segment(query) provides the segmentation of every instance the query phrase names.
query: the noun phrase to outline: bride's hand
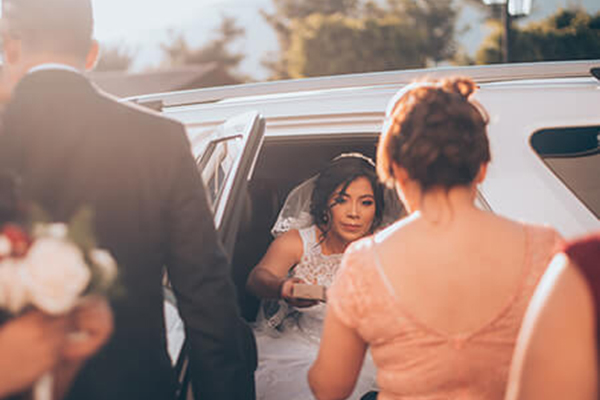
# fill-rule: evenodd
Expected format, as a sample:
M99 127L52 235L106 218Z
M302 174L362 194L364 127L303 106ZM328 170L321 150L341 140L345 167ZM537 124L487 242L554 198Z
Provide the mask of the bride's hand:
M281 298L289 304L295 307L302 308L310 307L320 303L316 300L309 300L299 299L292 296L293 291L292 289L294 284L299 283L307 283L300 278L291 277L293 278L287 278L283 283L281 287Z

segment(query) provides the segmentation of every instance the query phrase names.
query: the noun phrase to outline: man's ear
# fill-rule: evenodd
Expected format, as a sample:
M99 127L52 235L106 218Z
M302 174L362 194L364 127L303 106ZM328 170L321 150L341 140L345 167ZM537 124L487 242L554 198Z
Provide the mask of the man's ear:
M4 62L9 65L13 65L19 63L22 57L22 47L20 39L16 39L12 37L5 33L2 33L3 53L4 58Z
M97 62L99 58L100 49L99 44L96 40L92 40L92 43L86 57L85 70L89 71L93 69L96 65Z

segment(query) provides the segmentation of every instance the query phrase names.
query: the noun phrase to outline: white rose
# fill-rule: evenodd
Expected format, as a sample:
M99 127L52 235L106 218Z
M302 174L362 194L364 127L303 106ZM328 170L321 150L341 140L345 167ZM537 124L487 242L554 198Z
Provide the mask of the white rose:
M59 314L67 312L72 309L83 292L88 287L91 277L91 271L86 263L80 250L74 245L68 242L54 238L41 238L34 242L23 262L25 267L25 276L32 304L41 310L51 314Z
M14 314L21 312L30 302L28 290L23 280L21 263L11 258L0 263L0 308Z
M90 259L97 268L100 276L99 276L101 283L102 287L108 287L115 279L117 275L117 265L114 259L108 251L101 249L94 249L89 252Z
M33 231L35 237L49 237L59 239L66 239L68 232L68 228L66 224L62 223L50 223L48 224L36 224Z

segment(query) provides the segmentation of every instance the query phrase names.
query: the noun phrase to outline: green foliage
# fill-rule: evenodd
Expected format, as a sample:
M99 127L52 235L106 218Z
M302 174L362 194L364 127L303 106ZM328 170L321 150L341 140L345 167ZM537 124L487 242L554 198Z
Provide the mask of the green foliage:
M359 0L277 0L273 0L273 4L276 10L274 14L269 14L279 19L287 19L289 20L305 18L313 14L331 15L336 14L341 14L350 16L358 11L359 4Z
M308 76L331 75L349 73L390 70L400 68L411 68L423 66L426 58L421 51L422 44L418 29L395 17L358 19L338 15L326 16L315 14L306 19L297 21L293 27L292 43L288 55L290 77L297 78Z
M135 52L126 47L118 46L101 46L100 58L94 70L101 71L128 71L132 64L135 57Z
M86 254L93 249L97 247L94 228L95 226L95 214L92 208L88 206L84 206L77 211L70 219L68 225L68 239L76 245Z
M273 79L282 79L289 78L287 50L291 47L292 26L296 20L302 20L314 14L324 15L325 16L337 14L348 16L355 16L358 11L359 0L272 0L275 11L272 14L262 10L261 13L263 17L276 33L280 49L280 54L269 54L267 58L263 60L263 65L271 70Z
M456 11L451 0L388 0L384 7L377 1L341 0L318 0L302 2L291 0L273 0L276 11L272 14L262 13L278 35L281 53L275 59L264 64L272 70L274 79L375 71L420 67L452 58L455 52L455 29Z
M560 9L554 14L539 22L531 23L522 28L514 27L512 32L511 55L511 61L518 62L549 61L587 59L600 58L600 13L591 15L580 9ZM491 34L487 37L477 53L476 60L478 64L486 64L500 62L502 58L502 54L500 45L502 32L499 24Z
M457 13L452 1L444 0L422 0L418 6L414 3L409 14L418 25L426 28L423 33L424 43L424 48L422 49L427 57L435 63L452 58L456 51L456 44L454 40L455 28Z
M217 37L202 46L195 48L190 46L182 34L176 34L172 33L170 42L166 44L162 44L161 47L166 57L166 63L171 66L177 66L195 64L201 64L213 62L218 64L217 68L228 70L230 72L238 66L245 56L244 54L230 51L230 45L245 35L245 30L237 25L235 19L223 15L220 26L215 31Z

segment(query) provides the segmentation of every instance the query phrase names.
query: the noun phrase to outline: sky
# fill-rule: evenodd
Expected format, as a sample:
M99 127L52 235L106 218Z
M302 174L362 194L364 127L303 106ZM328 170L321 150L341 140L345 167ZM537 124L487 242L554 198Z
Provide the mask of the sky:
M199 46L211 39L214 30L220 23L222 14L234 17L240 26L246 27L246 37L238 41L236 50L241 50L246 56L241 67L243 73L249 73L258 79L267 78L267 71L260 65L263 54L278 49L274 34L259 14L259 9L269 9L272 0L92 0L96 25L95 30L96 38L103 44L110 46L125 46L135 51L136 59L133 66L134 72L158 66L162 58L161 45L169 40L169 32L182 33L191 46Z
M93 0L94 13L96 22L95 33L100 40L111 40L132 35L144 34L144 32L174 26L189 18L189 16L202 12L205 8L215 4L223 3L223 0L201 0L197 1L181 0Z
M211 38L212 32L219 24L221 15L225 14L234 17L241 26L246 28L246 37L237 43L237 49L242 50L246 57L241 66L241 70L257 79L267 78L267 71L260 65L266 54L277 50L277 42L274 34L260 14L259 9L271 9L271 0L93 0L96 25L95 33L98 40L107 45L124 45L133 50L137 56L132 70L137 71L158 66L162 58L160 45L169 39L169 30L184 34L191 46L200 46ZM544 17L561 6L580 5L590 12L600 12L600 0L533 0L534 12L529 20L536 20ZM460 42L472 54L488 31L480 22L476 12L465 10L458 27L470 26L469 32L461 33Z

